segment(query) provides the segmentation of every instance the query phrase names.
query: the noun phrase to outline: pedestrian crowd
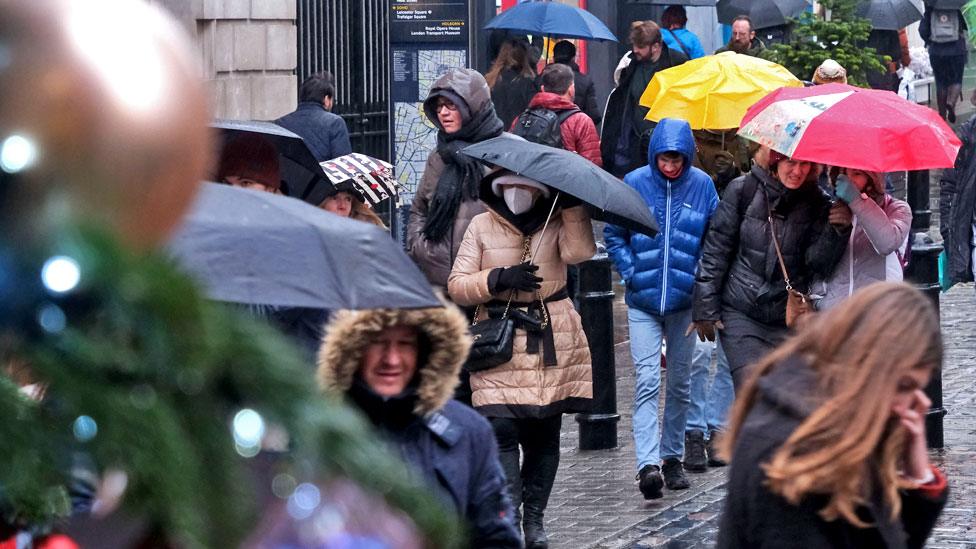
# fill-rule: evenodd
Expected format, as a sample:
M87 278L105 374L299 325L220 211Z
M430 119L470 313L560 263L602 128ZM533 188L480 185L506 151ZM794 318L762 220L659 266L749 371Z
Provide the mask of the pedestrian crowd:
M606 109L599 112L592 79L580 69L572 41L558 41L538 74L534 46L521 37L503 37L488 72L452 68L433 83L422 107L438 134L411 206L405 237L406 251L445 301L442 309L337 312L325 328L318 364L320 386L357 406L442 499L464 517L476 547L548 547L544 516L558 468L562 414L587 411L594 392L590 348L573 295L573 265L589 260L604 245L623 287L636 380L633 419L636 489L648 501L691 486L686 474L729 465L729 494L719 536L720 547L790 546L843 547L921 547L946 499L947 478L927 461L924 418L929 402L922 390L942 360L937 313L921 294L900 282L910 254L911 209L889 190L898 175L796 159L738 136L736 128L698 128L677 117L651 121L641 97L656 74L706 55L681 6L670 6L658 23L634 21L628 36L632 50L619 60ZM495 139L519 139L575 153L624 181L658 225L654 235L611 221L595 225L582 200L546 181L476 159L462 150ZM942 227L953 280L972 280L976 239L976 166L972 164L976 118L963 127L964 145L955 168L942 175ZM331 112L335 82L319 74L303 84L299 109L277 122L304 137L319 160L349 153L348 138ZM217 180L233 185L281 193L275 155L262 153L263 143L228 142ZM952 41L928 14L921 33L933 52L940 115L953 122L959 97L961 22ZM879 31L871 40L891 53L892 64L868 78L877 88L897 89L896 69L906 65L904 33ZM758 56L766 47L745 15L732 22L731 39L714 53ZM323 199L321 207L330 212L383 225L355 191L341 188ZM847 82L845 67L828 59L809 77L812 85Z

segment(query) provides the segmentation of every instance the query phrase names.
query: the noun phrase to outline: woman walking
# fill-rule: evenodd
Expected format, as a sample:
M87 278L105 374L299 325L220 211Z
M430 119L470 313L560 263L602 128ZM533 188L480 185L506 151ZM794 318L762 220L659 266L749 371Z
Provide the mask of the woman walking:
M549 547L542 521L559 463L559 437L562 414L586 410L592 395L590 352L580 319L566 291L566 266L588 260L596 251L589 214L577 201L538 182L506 171L499 171L484 179L480 193L489 211L474 218L465 235L448 284L451 299L463 306L478 306L476 319L487 318L486 308L509 309L514 318L529 319L518 322L510 362L470 374L473 408L491 420L517 516L520 502L524 504L523 530L526 548ZM524 458L519 466L520 446ZM549 220L554 201L557 207Z
M697 329L700 339L714 340L716 330L721 330L721 341L727 357L736 390L740 389L746 377L746 368L778 345L786 337L787 275L793 289L807 294L812 278L829 276L844 252L851 228L851 211L842 205L832 208L828 197L818 187L811 163L793 160L767 148L761 148L758 158L767 158L768 169L757 163L749 173L732 181L726 189L706 236L694 290L692 329Z
M924 418L930 404L923 391L933 371L941 367L942 349L938 316L928 297L902 283L881 282L870 286L816 320L757 365L734 405L724 449L732 455L727 497L718 539L718 548L776 547L781 548L922 548L946 500L947 486L945 476L928 462Z
M512 38L506 41L502 46L497 57L485 77L491 90L491 97L499 117L507 129L512 123L529 105L532 98L539 90L536 80L537 75L529 59L528 48L524 41Z

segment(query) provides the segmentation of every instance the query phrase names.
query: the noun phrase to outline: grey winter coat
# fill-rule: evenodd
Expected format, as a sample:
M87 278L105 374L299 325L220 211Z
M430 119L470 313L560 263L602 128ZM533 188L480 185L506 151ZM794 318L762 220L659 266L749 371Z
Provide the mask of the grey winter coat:
M729 184L713 217L704 241L702 256L694 288L693 317L695 321L720 320L723 308L730 307L761 323L784 326L787 292L771 236L767 202L771 208L784 261L794 287L805 293L814 277L827 277L837 264L846 247L850 231L838 232L827 221L830 205L829 199L814 182L807 182L797 190L788 190L761 167L755 166L750 173L734 180Z
M481 200L463 200L459 206L452 230L439 242L429 242L423 234L430 203L446 165L436 149L429 155L423 175L412 204L407 227L406 242L408 254L418 265L432 284L446 289L449 275L465 232L473 217L486 211ZM490 90L482 77L472 78L468 71L475 71L468 69L451 72L437 80L432 87L430 97L434 97L438 89L446 89L463 98L472 113L488 108L491 103Z
M326 110L322 104L310 101L300 102L296 110L276 120L275 123L302 137L318 162L328 161L352 152L347 126L341 117Z
M869 198L861 198L849 204L855 220L846 251L830 276L814 285L811 291L824 297L816 303L819 310L826 310L847 298L859 289L878 281L899 281L903 279L901 260L911 227L912 215L910 205L885 194L881 206Z
M451 399L461 367L471 345L467 320L454 306L434 309L342 311L336 314L326 329L326 335L319 354L318 381L326 392L345 397L362 410L418 476L426 480L433 492L465 519L471 536L469 547L521 548L521 539L515 527L512 505L507 493L507 484L499 462L497 446L492 428L486 419L472 409ZM415 379L401 395L385 399L372 392L356 375L372 335L397 325L413 326L421 332L424 345L419 357Z
M948 274L952 282L965 282L973 280L973 266L972 261L974 212L976 212L976 164L973 159L976 148L976 115L967 121L960 130L960 137L962 144L953 169L944 170L940 182L940 231L948 258Z

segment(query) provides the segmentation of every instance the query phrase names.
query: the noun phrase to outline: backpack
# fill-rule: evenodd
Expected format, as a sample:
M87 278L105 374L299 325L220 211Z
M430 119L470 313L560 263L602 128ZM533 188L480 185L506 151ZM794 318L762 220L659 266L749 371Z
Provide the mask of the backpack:
M930 25L930 42L937 43L947 43L956 41L959 37L959 14L958 10L948 10L934 9L931 14Z
M518 117L512 133L532 142L558 148L564 148L560 127L563 122L576 113L581 112L579 108L573 108L559 113L543 107L537 107L524 110Z

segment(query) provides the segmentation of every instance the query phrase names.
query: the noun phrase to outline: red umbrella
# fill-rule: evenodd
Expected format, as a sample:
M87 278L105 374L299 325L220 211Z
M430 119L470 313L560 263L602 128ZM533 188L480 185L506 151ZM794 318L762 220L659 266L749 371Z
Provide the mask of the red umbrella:
M749 109L740 124L739 135L796 159L879 172L928 169L952 167L961 143L950 127L931 109L905 100L893 92L859 88L841 84L827 84L806 88L782 88L767 95Z

